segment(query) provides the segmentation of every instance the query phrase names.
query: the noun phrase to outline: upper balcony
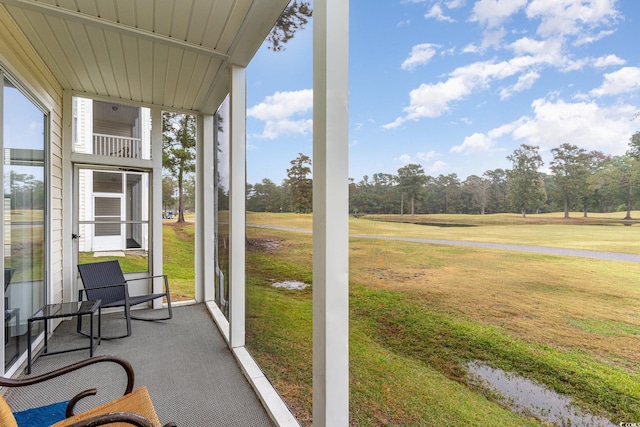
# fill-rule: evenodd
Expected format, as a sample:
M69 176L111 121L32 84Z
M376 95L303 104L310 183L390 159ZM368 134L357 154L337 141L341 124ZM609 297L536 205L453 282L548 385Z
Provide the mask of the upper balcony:
M97 155L115 157L134 159L142 159L142 139L140 138L122 137L110 135L93 133L93 154Z
M136 160L147 160L151 159L150 140L151 121L149 109L76 97L74 97L74 116L73 149L75 153L79 153Z

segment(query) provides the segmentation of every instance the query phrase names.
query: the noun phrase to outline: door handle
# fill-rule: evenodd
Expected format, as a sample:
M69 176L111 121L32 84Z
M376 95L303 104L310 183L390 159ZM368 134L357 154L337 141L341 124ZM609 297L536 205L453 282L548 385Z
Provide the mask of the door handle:
M73 233L72 234L72 239L75 239L73 240L80 238L78 237L82 237L80 235Z

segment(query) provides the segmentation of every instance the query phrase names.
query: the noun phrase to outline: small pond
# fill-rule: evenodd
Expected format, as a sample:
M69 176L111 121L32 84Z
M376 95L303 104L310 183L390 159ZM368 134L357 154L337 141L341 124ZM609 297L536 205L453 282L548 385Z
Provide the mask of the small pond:
M303 290L310 286L310 285L303 282L297 281L281 281L283 282L279 282L273 283L273 285L272 286L276 288L280 288L292 290Z
M467 365L469 372L485 386L500 393L513 411L524 414L531 414L542 420L545 420L559 426L586 427L613 427L617 425L605 418L586 413L572 403L571 399L521 376L493 368L481 362L475 361Z

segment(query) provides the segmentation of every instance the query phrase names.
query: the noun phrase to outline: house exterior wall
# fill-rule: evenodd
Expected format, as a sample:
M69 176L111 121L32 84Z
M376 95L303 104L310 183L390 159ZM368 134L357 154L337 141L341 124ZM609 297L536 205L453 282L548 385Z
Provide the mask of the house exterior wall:
M20 83L47 111L49 118L47 133L49 144L48 170L49 174L49 206L46 214L48 229L45 239L48 240L49 257L46 261L48 269L44 276L48 280L49 288L47 293L49 302L58 302L62 300L63 279L62 222L63 213L62 208L63 193L62 178L62 89L60 85L35 51L22 35L21 31L3 9L0 15L0 62L7 72L17 79Z
M99 134L107 139L107 137L140 138L140 153L131 158L149 159L151 155L151 122L150 109L145 107L138 108L137 115L133 124L111 119L100 115L104 115L104 110L95 106L92 99L73 95L72 101L73 109L73 123L72 130L73 152L92 155L99 155L112 149L99 149L94 153L94 135ZM78 252L123 251L127 249L126 237L133 237L142 246L138 249L148 250L148 228L138 228L134 234L132 224L127 224L125 232L119 244L112 242L106 245L94 235L95 227L89 224L80 224L78 230ZM80 221L94 221L96 215L101 215L99 211L94 211L94 197L98 195L94 190L93 175L94 168L81 168L78 172L77 183L78 199L77 213ZM138 221L149 216L148 193L143 193L135 193L136 199L129 198L133 193L123 197L124 209L124 216L120 219ZM119 154L110 156L117 165ZM139 188L149 188L143 176L143 183ZM127 174L122 171L123 181ZM125 107L129 110L134 107ZM129 190L123 190L123 194ZM99 103L104 104L106 100Z

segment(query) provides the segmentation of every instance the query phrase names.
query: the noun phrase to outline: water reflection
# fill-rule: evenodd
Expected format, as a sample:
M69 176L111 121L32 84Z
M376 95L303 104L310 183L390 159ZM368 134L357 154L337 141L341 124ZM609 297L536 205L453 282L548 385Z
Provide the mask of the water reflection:
M616 426L611 421L605 418L586 413L574 406L570 398L557 393L516 374L505 372L499 369L495 369L478 361L470 362L467 366L471 374L502 395L513 411L525 414L531 414L539 418L561 426L605 427Z

